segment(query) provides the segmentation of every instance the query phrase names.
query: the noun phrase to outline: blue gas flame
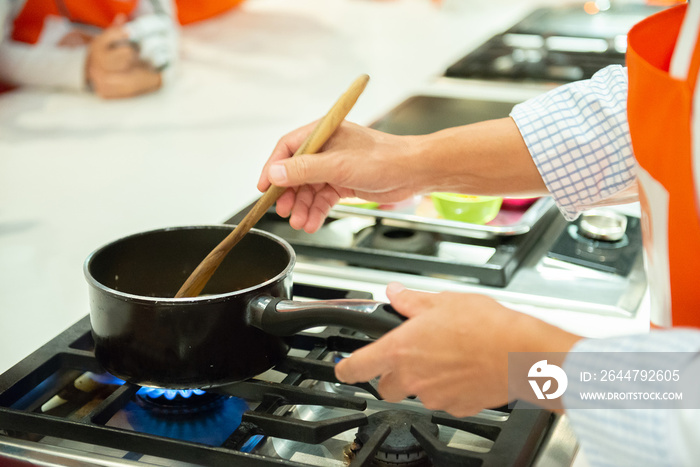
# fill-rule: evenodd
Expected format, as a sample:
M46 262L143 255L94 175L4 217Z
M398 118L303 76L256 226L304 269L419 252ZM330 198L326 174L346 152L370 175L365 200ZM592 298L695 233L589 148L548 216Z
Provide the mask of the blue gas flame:
M205 414L195 419L185 418L178 421L170 420L162 420L154 417L133 403L123 409L137 431L216 446L221 445L231 433L240 425L243 413L250 409L245 400L235 397L228 397L223 402L222 410ZM186 399L207 393L200 389L177 390L148 387L141 387L136 393L154 399L160 397L171 400L179 396ZM249 454L264 440L264 435L252 435L239 450ZM107 373L102 374L90 374L93 379L104 384L123 385L124 381Z
M136 393L141 395L150 397L155 399L162 396L168 400L172 400L179 396L185 399L189 398L193 395L200 395L205 394L205 390L197 389L177 390L173 389L167 389L148 387L143 387Z

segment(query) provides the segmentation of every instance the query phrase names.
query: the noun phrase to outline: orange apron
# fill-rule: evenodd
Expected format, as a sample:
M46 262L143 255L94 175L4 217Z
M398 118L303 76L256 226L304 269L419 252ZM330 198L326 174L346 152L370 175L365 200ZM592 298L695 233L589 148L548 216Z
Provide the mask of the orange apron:
M63 0L59 2L55 0L27 0L15 20L12 36L13 40L34 44L39 40L43 27L45 18L50 15L67 17L74 22L105 28L111 24L117 14L122 13L129 15L137 6L139 0ZM239 5L244 0L175 0L179 24L184 25L214 17Z
M634 153L639 165L639 180L645 255L650 284L652 326L687 326L700 327L700 283L697 278L700 267L700 207L696 190L700 188L700 172L693 173L694 158L700 158L697 150L693 153L692 107L700 60L700 48L695 37L691 43L686 42L689 64L687 75L676 79L669 74L669 68L688 5L681 5L651 16L633 27L628 36L627 62L629 77L628 117ZM700 139L700 131L695 130L695 137Z
M137 6L139 0L60 0L26 0L24 6L13 22L12 40L34 44L38 42L47 16L67 17L70 21L87 25L96 26L103 29L111 25L115 17L120 13L128 16Z
M225 12L240 4L244 0L176 0L178 19L181 25L184 25L210 18Z

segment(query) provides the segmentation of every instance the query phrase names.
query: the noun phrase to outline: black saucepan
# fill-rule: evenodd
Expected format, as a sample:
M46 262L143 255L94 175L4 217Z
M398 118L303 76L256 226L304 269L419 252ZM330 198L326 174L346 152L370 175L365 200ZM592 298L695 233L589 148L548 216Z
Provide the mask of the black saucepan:
M90 315L96 358L105 369L114 375L134 384L174 389L211 387L247 379L272 367L286 355L289 348L284 337L308 328L323 325L343 326L377 337L399 325L403 319L387 304L366 300L347 300L296 302L291 300L292 274L296 254L287 242L269 233L254 229L230 252L198 298L171 298L202 259L232 230L233 226L196 226L156 230L125 237L99 248L87 258L84 267L90 294Z

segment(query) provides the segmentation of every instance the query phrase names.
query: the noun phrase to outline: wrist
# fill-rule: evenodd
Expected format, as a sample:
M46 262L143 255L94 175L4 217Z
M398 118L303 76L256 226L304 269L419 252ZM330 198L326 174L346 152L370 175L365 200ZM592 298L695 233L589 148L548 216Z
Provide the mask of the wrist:
M531 364L531 360L538 361L545 358L548 364L562 368L567 355L582 337L568 332L528 315L522 315L512 322L514 329L518 329L518 333L513 333L511 337L514 341L509 345L510 353L539 354L535 357L528 355L523 355L522 361L517 355L509 355L509 365L513 363L513 368L509 372L508 385L510 398L529 402L538 405L542 403L536 397L526 376L526 368ZM551 408L554 404L556 412L563 410L562 400L547 400L547 407ZM522 377L513 376L523 372Z
M513 337L519 340L512 348L516 349L521 352L548 352L565 354L569 352L573 347L583 337L571 333L539 319L526 314L521 314L515 324L521 330Z
M411 167L412 183L415 194L422 194L443 191L455 191L463 178L458 172L458 168L455 163L455 155L447 140L448 135L443 132L431 133L433 134L411 136L406 140Z

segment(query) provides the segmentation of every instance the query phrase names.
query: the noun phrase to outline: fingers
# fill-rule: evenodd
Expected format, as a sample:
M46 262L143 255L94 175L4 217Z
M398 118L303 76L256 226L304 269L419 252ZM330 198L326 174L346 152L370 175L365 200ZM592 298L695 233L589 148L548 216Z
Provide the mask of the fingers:
M299 187L296 191L288 190L285 194L290 193L287 197L278 199L278 207L277 211L280 215L285 214L290 215L289 223L291 227L298 230L302 229L308 233L313 233L320 229L332 207L333 207L341 197L332 187L325 185L306 185Z
M115 43L115 45L109 49L103 52L103 56L101 58L101 66L107 71L122 72L127 71L136 65L138 61L138 52L128 43Z
M306 223L301 227L308 233L316 232L323 224L328 214L332 208L339 200L340 196L331 186L325 185L311 185L309 192L313 191L313 199L308 205L306 217Z
M88 77L91 82L94 78L94 74L105 71L110 72L124 72L128 71L132 68L139 66L138 53L129 41L128 34L124 28L120 26L111 26L96 37L89 46L89 53L87 61L87 69Z
M391 347L391 340L389 333L375 342L357 350L349 357L339 362L335 367L335 374L339 381L351 384L368 381L378 376L382 376L389 373L391 369L390 359L380 358L389 352Z
M410 396L399 381L395 373L390 372L385 374L380 378L377 389L383 399L389 402L399 402Z
M115 18L115 23L105 30L95 38L95 45L106 49L116 43L128 42L129 38L127 30L123 27L123 23L119 24Z
M160 88L162 82L160 74L148 68L143 67L135 68L123 73L117 72L112 72L96 71L91 74L91 83L96 94L106 99L131 97L154 91Z
M294 203L289 221L291 227L297 230L304 228L308 219L309 210L314 200L314 194L312 188L308 186L301 186L296 192Z
M399 283L394 282L387 285L386 293L393 307L404 316L411 318L433 307L436 295L435 293L415 291L407 289Z
M294 205L295 197L295 191L292 189L287 189L278 199L276 203L276 211L279 216L285 218L290 216L292 209Z

